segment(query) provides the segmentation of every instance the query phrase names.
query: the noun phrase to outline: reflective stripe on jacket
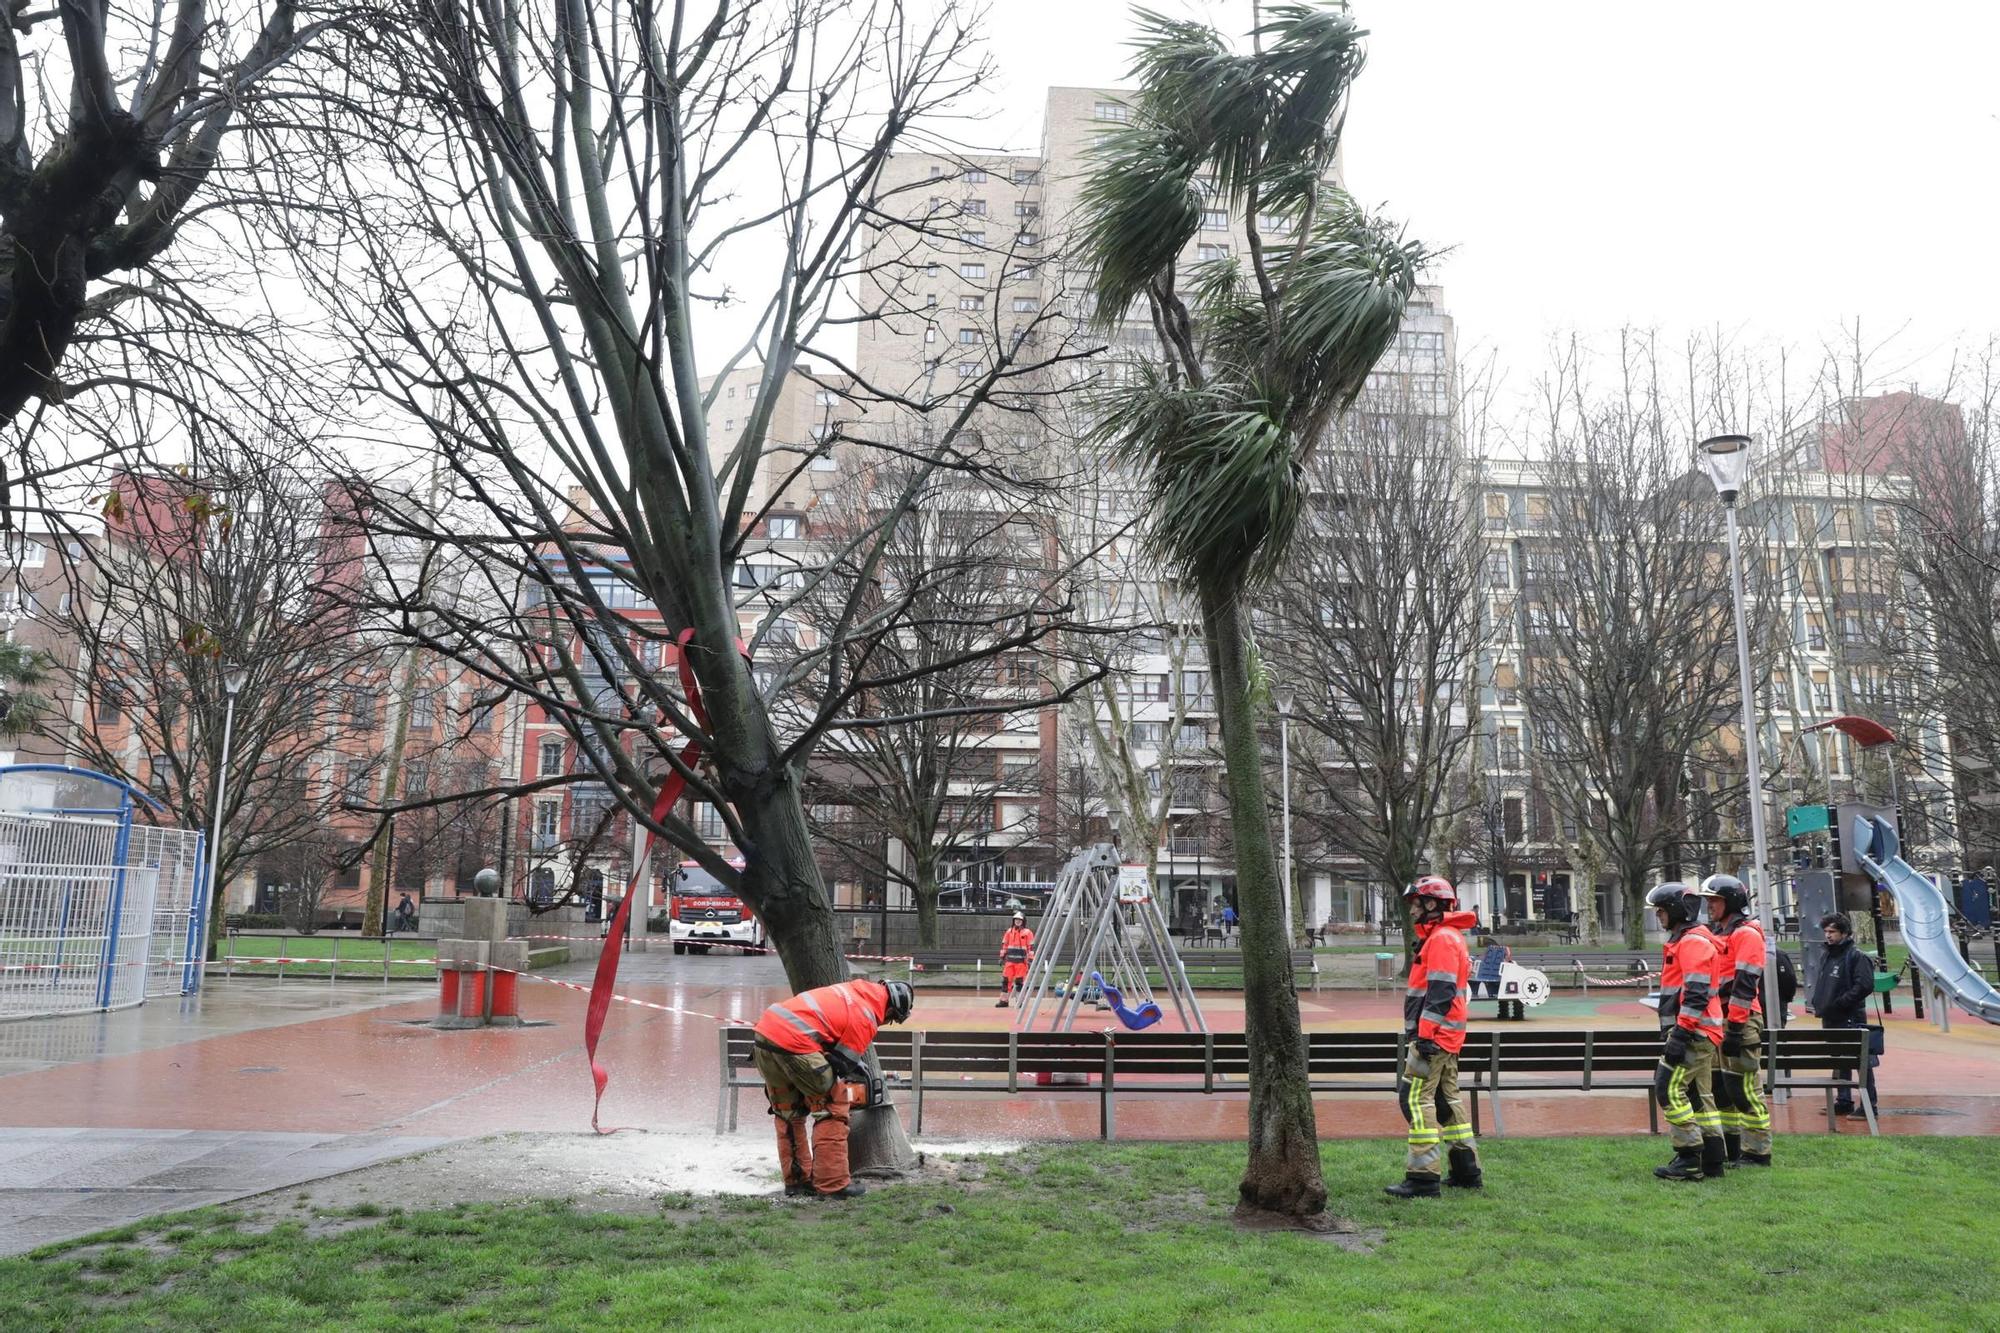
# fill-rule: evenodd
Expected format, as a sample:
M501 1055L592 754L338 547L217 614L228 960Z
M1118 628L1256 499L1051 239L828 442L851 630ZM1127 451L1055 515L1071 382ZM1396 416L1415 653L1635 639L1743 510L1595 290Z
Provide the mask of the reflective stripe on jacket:
M1469 996L1470 955L1462 931L1477 922L1473 912L1447 913L1438 924L1418 925L1417 932L1423 941L1409 974L1405 1002L1405 1033L1413 1039L1430 1039L1446 1052L1459 1053L1464 1046Z
M1759 922L1739 918L1720 930L1710 929L1718 944L1717 994L1723 1001L1728 1024L1743 1024L1751 1015L1763 1013L1759 993L1767 958L1766 944Z
M1026 963L1030 961L1035 938L1033 931L1025 926L1018 928L1010 927L1003 935L1000 951L1000 958L1003 963Z
M1667 939L1665 946L1659 1014L1662 1031L1677 1024L1691 1032L1699 1032L1718 1046L1722 1040L1724 1024L1717 982L1720 952L1715 937L1701 924L1681 928Z
M888 1009L888 989L883 983L864 979L813 989L768 1007L754 1027L755 1033L779 1049L799 1053L838 1051L859 1062L872 1041Z

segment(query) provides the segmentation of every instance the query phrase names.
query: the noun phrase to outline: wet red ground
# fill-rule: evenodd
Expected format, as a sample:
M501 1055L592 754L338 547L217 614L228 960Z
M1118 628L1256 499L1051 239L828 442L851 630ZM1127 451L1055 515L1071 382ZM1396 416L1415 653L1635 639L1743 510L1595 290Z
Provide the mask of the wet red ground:
M585 996L553 985L524 984L523 1013L550 1025L511 1031L436 1032L410 1024L435 1012L434 998L212 1036L86 1059L0 1078L0 1125L466 1135L512 1130L578 1131L589 1126L592 1086L580 1042ZM603 1124L700 1130L714 1126L718 1089L717 1022L707 1015L752 1019L783 987L653 966L621 987L628 995L696 1013L614 1006L599 1055L612 1072ZM1889 1021L1888 1054L1878 1074L1885 1099L1884 1132L1900 1134L2000 1134L2000 1031L1965 1018L1945 1034L1901 1011ZM927 1138L1085 1138L1097 1135L1097 1100L1089 1095L928 1094ZM1120 1092L1117 1120L1120 1138L1238 1139L1246 1130L1241 1096L1155 1096ZM1643 1094L1508 1096L1504 1112L1509 1135L1643 1132L1648 1122ZM1302 1019L1313 1030L1392 1030L1400 1022L1400 998L1392 994L1343 991L1301 995ZM1650 1027L1654 1015L1629 998L1605 999L1558 996L1528 1021L1550 1027ZM1390 1098L1327 1096L1318 1101L1321 1132L1329 1136L1394 1136L1402 1125ZM979 997L923 991L917 1023L927 1029L1005 1029L1015 1014ZM1781 1132L1826 1132L1822 1099L1803 1095L1773 1109ZM1242 1006L1235 996L1204 996L1203 1009L1214 1030L1241 1030ZM1086 1012L1077 1030L1099 1030L1110 1016ZM745 1131L757 1128L753 1093L743 1106ZM1843 1122L1841 1132L1866 1132L1859 1122Z

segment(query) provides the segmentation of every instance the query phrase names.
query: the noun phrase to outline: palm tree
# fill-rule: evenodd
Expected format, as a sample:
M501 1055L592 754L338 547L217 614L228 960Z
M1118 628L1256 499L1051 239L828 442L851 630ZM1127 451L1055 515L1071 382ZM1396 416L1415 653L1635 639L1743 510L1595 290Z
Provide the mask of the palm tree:
M1268 820L1258 726L1257 667L1245 599L1281 561L1298 521L1303 463L1335 414L1351 404L1399 326L1425 253L1330 184L1349 84L1363 66L1362 32L1345 8L1284 4L1255 28L1251 53L1233 52L1214 28L1141 11L1130 121L1105 144L1081 195L1080 235L1097 325L1111 328L1144 310L1161 342L1160 359L1132 366L1100 403L1099 437L1146 477L1146 531L1151 553L1197 591L1221 725L1243 934L1251 1130L1238 1209L1313 1218L1326 1208L1303 1039ZM1201 228L1203 211L1225 203L1240 222L1245 253L1180 268L1181 254Z

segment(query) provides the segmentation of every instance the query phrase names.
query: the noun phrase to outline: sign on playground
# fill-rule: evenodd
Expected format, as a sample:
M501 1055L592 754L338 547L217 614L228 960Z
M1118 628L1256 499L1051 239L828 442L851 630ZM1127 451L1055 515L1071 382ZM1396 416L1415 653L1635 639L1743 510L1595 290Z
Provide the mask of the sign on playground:
M1151 897L1151 878L1146 866L1142 864L1125 863L1120 868L1116 889L1117 901L1126 904L1137 904L1149 901Z

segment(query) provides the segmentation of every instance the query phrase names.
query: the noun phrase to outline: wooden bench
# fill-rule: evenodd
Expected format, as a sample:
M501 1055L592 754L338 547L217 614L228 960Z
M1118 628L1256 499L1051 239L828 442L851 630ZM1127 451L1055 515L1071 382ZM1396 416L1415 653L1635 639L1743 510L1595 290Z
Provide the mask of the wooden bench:
M1248 1055L1244 1033L1108 1033L912 1032L883 1030L875 1047L884 1071L910 1093L913 1109L912 1133L922 1134L925 1095L946 1092L1092 1094L1099 1098L1101 1138L1115 1139L1117 1095L1247 1093ZM1647 1029L1469 1032L1460 1063L1460 1082L1476 1134L1480 1131L1482 1093L1491 1105L1495 1135L1504 1135L1503 1096L1544 1091L1642 1093L1648 1100L1649 1128L1658 1133L1658 1109L1651 1096L1661 1040ZM1879 1132L1874 1108L1856 1075L1865 1056L1866 1030L1789 1029L1766 1035L1776 1046L1777 1089L1824 1091L1830 1131L1836 1128L1835 1093L1847 1087L1860 1099L1872 1134ZM1403 1044L1401 1033L1308 1032L1308 1073L1313 1093L1392 1093L1396 1088ZM737 1127L739 1092L763 1087L751 1061L751 1034L745 1027L720 1029L722 1076L717 1133Z
M911 971L929 976L954 972L971 972L975 990L982 990L987 979L999 981L1000 967L995 950L945 949L919 949L911 950ZM1184 969L1192 982L1204 973L1241 972L1243 955L1241 950L1199 950L1179 954ZM1290 957L1295 974L1309 976L1312 990L1319 990L1321 975L1316 955L1311 949L1292 949Z
M1660 967L1659 951L1629 951L1532 950L1515 949L1510 960L1518 965L1546 972L1555 985L1567 974L1572 985L1580 985L1588 993L1593 975L1622 981L1629 977L1634 984ZM1644 986L1633 984L1619 987L1643 994ZM1600 986L1611 985L1612 981L1599 981ZM1475 964L1480 950L1474 949Z

